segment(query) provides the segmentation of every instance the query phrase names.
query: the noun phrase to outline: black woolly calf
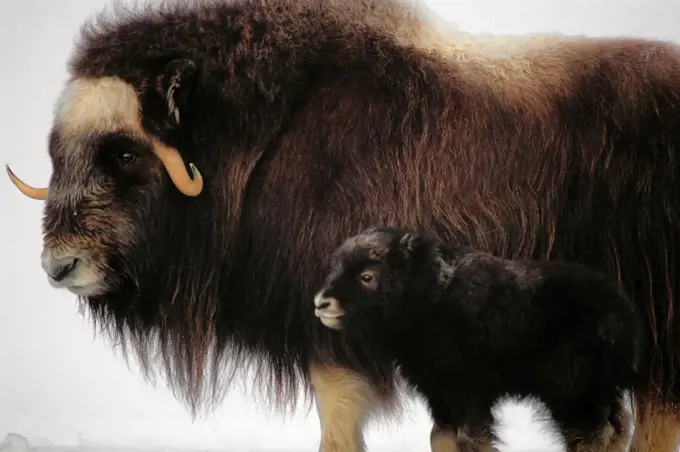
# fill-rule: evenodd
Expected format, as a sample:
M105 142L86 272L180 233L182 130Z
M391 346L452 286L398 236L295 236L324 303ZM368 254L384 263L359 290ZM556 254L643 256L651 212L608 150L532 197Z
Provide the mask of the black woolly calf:
M395 363L408 383L425 397L435 424L431 438L433 450L491 450L494 442L492 407L502 397L534 398L543 401L570 451L625 451L628 435L628 416L622 404L624 393L634 385L641 347L641 328L635 306L614 281L583 265L554 261L505 260L467 248L444 245L427 236L391 228L372 228L349 239L335 251L326 283L314 299L317 317L329 328L342 330L348 341L361 341L377 361Z

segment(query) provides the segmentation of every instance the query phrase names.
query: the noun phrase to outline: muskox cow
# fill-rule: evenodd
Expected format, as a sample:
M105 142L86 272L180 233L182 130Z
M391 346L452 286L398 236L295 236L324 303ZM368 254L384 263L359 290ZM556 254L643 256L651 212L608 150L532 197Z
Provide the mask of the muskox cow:
M71 77L57 104L48 148L54 171L46 189L30 187L10 173L13 181L26 196L45 200L43 266L54 286L67 288L87 302L95 319L132 347L147 368L162 367L176 392L194 408L219 400L237 368L255 371L274 407L293 406L298 394L314 393L322 421L322 451L361 451L363 421L370 407L396 400L394 373L318 324L308 306L328 260L328 246L372 224L401 224L443 239L465 241L481 250L508 258L557 258L584 263L620 280L644 313L647 359L642 363L647 379L635 390L637 434L633 441L636 451L671 451L680 430L679 388L674 371L680 364L680 324L675 319L680 292L675 276L680 264L680 182L675 161L680 139L680 47L647 40L555 36L482 38L451 32L415 4L396 0L214 0L204 3L178 1L139 9L114 9L86 24L69 64Z
M638 310L616 281L582 264L552 260L508 260L453 243L443 243L419 232L392 228L373 227L348 239L334 251L325 283L314 297L315 314L326 327L340 331L351 341L356 341L386 366L394 362L409 385L423 395L436 426L431 435L434 450L491 452L498 440L492 408L504 396L542 401L553 420L568 452L626 452L628 440L628 414L623 402L624 392L635 387L642 339Z

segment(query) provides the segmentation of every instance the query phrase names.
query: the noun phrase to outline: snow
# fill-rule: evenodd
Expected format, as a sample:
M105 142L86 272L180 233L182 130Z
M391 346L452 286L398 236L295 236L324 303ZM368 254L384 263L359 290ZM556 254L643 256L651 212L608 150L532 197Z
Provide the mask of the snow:
M137 368L126 364L109 343L94 334L89 322L79 316L74 296L50 288L40 267L42 203L22 197L5 177L0 177L2 265L0 279L0 398L0 452L49 451L131 452L136 451L317 451L320 433L315 409L303 410L288 418L266 414L266 406L233 391L215 414L194 420L161 383L155 387L143 381ZM107 4L109 0L24 0L0 2L0 84L3 88L3 101L0 107L0 150L2 163L9 163L27 182L38 185L48 180L51 169L46 153L47 133L51 125L53 106L65 80L65 65L81 21ZM677 26L680 4L675 0L429 0L432 9L468 31L495 33L527 33L558 30L569 34L611 35L627 34L680 41L680 30ZM415 401L406 416L388 424L371 426L365 438L370 452L397 451L429 452L429 420L421 403ZM549 425L532 423L535 411L523 404L504 404L498 411L501 423L502 451L562 451L561 445L549 431Z
M318 434L315 430L316 422L314 409L306 421L311 421L311 434L276 421L274 430L267 428L266 438L261 434L264 429L260 429L260 434L255 434L253 428L248 435L243 431L229 436L220 446L195 448L173 446L170 442L163 444L150 444L142 440L135 441L133 446L123 447L85 441L81 444L67 446L44 443L36 447L32 447L31 442L18 434L9 434L4 442L0 442L0 452L162 452L263 452L267 451L285 452L316 451L318 447ZM499 410L499 420L506 425L500 429L501 440L507 443L499 446L500 452L560 452L562 448L559 442L549 434L539 431L539 427L532 425L532 410L523 405L509 404ZM417 409L417 416L407 416L418 419L405 420L398 426L394 425L370 430L367 436L367 449L371 452L396 452L394 450L416 452L429 452L429 421L420 405Z

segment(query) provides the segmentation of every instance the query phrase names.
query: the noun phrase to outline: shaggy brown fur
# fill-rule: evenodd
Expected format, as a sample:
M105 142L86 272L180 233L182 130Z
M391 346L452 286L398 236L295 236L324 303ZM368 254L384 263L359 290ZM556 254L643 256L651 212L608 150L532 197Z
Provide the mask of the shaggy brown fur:
M162 362L174 387L193 405L216 398L213 383L227 383L234 370L252 364L279 403L294 400L298 382L308 382L311 363L350 367L371 380L378 394L391 395L391 370L376 368L368 357L335 339L309 312L309 299L321 279L329 245L374 223L401 224L448 240L467 241L479 249L510 258L560 258L584 263L621 280L645 314L648 382L636 390L639 451L652 450L651 442L672 444L678 429L676 404L680 396L675 371L680 361L680 325L675 314L680 230L680 188L675 155L680 139L680 49L674 44L636 39L558 37L478 38L448 33L414 5L386 0L241 0L199 4L188 2L102 16L85 27L69 66L75 81L61 99L49 147L54 170L46 203L45 236L55 259L64 257L70 243L89 250L78 266L100 276L84 293L97 320L128 340L148 367ZM194 163L204 178L203 190L196 198L180 194L151 150L154 136L179 149L186 163Z

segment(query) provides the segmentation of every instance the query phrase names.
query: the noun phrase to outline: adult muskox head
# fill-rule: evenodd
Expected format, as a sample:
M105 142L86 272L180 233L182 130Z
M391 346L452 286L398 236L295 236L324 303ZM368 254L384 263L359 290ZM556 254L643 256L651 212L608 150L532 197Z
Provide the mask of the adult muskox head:
M49 141L49 151L53 164L53 174L48 188L34 188L23 182L7 167L10 178L23 194L34 199L45 200L44 243L42 266L52 286L67 289L79 296L88 297L103 295L119 289L118 284L122 282L120 269L130 268L131 252L146 241L152 241L162 232L149 227L149 212L172 187L189 198L201 195L204 180L195 165L188 163L192 176L187 171L184 160L176 148L148 131L142 124L142 111L138 95L131 85L116 77L91 78L76 78L70 81L57 106L55 122ZM148 115L145 120L172 127L179 126L181 102L177 100L182 90L181 81L189 85L186 75L191 73L192 66L188 63L181 65L174 63L169 72L159 77L159 95L167 101L168 112L165 118ZM175 187L164 186L161 172L166 172Z
M54 123L49 138L49 151L53 172L47 188L35 188L24 182L7 167L8 174L18 189L28 197L45 201L43 224L44 244L41 256L42 266L52 287L67 289L85 301L97 325L109 332L126 351L131 344L145 371L150 372L158 365L164 365L172 387L187 397L194 408L209 385L210 368L217 362L210 362L209 352L214 341L214 320L217 315L217 287L214 268L220 268L222 253L218 253L221 236L215 222L207 219L209 203L219 211L219 206L207 199L204 172L197 169L206 162L194 164L195 153L188 143L186 129L181 128L183 112L187 113L187 97L192 88L194 65L189 60L173 60L157 71L148 71L141 83L123 79L110 69L108 74L75 74L65 88L56 106ZM93 60L87 55L79 63Z
M232 177L226 177L221 137L231 132L232 124L205 118L221 107L220 102L204 103L198 85L217 86L206 80L213 76L209 69L198 70L197 55L156 58L151 41L159 39L154 26L163 27L147 17L135 18L109 29L88 28L71 62L71 77L56 105L54 123L49 136L49 153L53 171L47 188L33 188L7 168L8 174L18 189L29 198L44 200L42 266L52 287L68 289L84 301L97 325L106 329L120 345L132 348L146 372L163 365L172 388L196 406L216 381L226 342L239 334L227 321L220 325L223 335L216 333L219 315L228 320L230 315L219 311L233 254L228 243L238 222L228 219L231 206L238 206L244 185L238 164L231 165ZM246 355L241 344L258 340L240 337L229 353L235 368ZM172 35L178 45L190 44L190 39L178 29ZM130 27L143 37L135 43L129 43ZM219 132L207 130L217 125Z

